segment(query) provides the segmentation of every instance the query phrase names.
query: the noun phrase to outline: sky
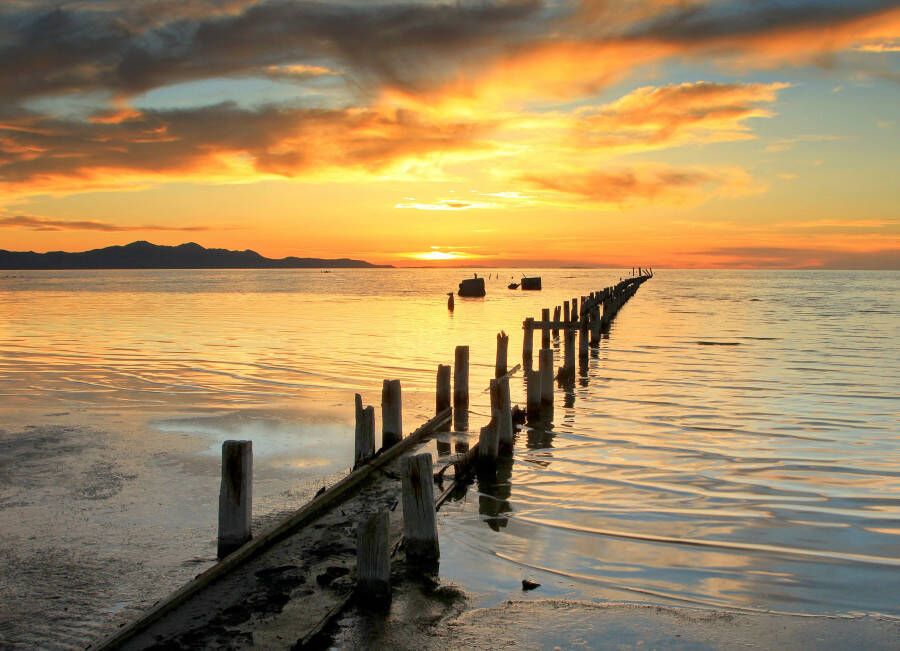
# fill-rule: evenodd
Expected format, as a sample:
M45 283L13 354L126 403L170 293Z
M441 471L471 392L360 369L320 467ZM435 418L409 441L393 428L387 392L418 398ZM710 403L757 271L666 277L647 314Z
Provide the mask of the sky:
M0 7L0 248L11 250L83 250L140 240L254 250L268 256L350 257L396 265L565 266L900 269L900 3L883 1L733 0L460 1L448 2L193 0L5 0Z

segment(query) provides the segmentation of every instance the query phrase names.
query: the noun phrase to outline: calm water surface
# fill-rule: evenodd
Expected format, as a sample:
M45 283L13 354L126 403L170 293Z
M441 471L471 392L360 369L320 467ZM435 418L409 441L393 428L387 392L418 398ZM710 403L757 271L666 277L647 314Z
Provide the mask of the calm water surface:
M900 328L900 274L868 272L774 272L660 271L626 306L569 391L557 391L552 424L520 434L514 456L493 485L477 485L441 510L442 573L488 604L521 594L519 582L525 575L543 584L533 595L713 605L811 614L877 612L900 616ZM357 391L377 407L383 377L403 381L405 428L410 431L432 413L436 364L451 362L455 344L471 345L474 431L485 422L496 332L511 332L510 360L520 361L522 318L619 280L614 270L541 271L546 289L538 293L508 291L511 269L488 281L488 299L458 299L454 314L446 311L445 296L467 272L430 270L266 271L5 272L0 279L0 548L0 586L17 604L0 615L0 641L49 640L58 647L81 645L199 572L213 557L219 445L224 438L252 437L256 454L256 511L262 518L297 506L326 478L346 471L352 455L352 396ZM525 402L520 376L513 381L514 400Z

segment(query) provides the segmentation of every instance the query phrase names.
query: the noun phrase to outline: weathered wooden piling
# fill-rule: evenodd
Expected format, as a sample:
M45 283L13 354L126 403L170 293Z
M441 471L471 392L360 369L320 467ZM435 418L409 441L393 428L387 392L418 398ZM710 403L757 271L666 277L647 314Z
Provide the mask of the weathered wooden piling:
M563 321L568 324L570 321L570 306L568 301L565 301L563 305Z
M488 425L481 427L478 446L479 450L478 464L481 469L490 469L495 467L499 451L499 434L498 430L499 414L499 410L492 408L492 418Z
M552 405L553 401L553 387L554 371L553 367L554 361L553 351L550 347L541 349L539 356L539 370L541 377L541 401L542 405Z
M456 346L455 351L454 380L454 410L468 410L469 402L469 346Z
M497 343L495 369L495 377L499 377L503 376L507 373L508 343L508 335L502 330L497 336Z
M558 325L560 318L561 306L555 306L553 313L553 326L552 330L553 338L558 339L559 337L559 329Z
M549 308L542 308L542 322L541 345L542 348L549 348L550 346L551 335L549 323L550 321L550 312Z
M595 302L595 305L589 314L589 321L591 330L590 341L590 345L594 347L599 346L601 338L601 320L599 308L597 307Z
M391 599L391 590L390 579L391 569L390 565L389 514L388 510L381 510L366 517L357 527L357 577L356 592L362 606L386 607Z
M576 298L571 298L571 309L572 321L577 321L579 312Z
M576 334L573 329L566 329L565 333L564 348L564 364L561 370L561 379L566 379L570 376L574 376L575 366L575 340Z
M370 406L363 408L361 395L357 393L355 396L355 412L356 416L355 425L355 444L354 467L361 465L374 456L375 452L375 418L374 407Z
M437 561L440 555L433 492L433 467L431 453L422 453L406 457L402 477L402 496L405 548L407 558L414 561L427 562Z
M252 507L252 441L242 440L228 440L223 443L219 503L217 554L220 559L227 556L251 539Z
M527 318L524 323L523 328L523 367L527 369L532 367L533 353L533 318Z
M497 379L498 387L498 414L497 425L499 449L505 452L512 451L514 431L512 419L510 385L508 376Z
M382 394L382 447L386 448L397 443L402 440L402 408L401 385L400 380L384 380Z
M436 384L436 391L435 414L439 413L451 406L451 367L448 365L438 365Z
M585 314L582 319L579 332L579 358L582 360L586 360L589 355L589 323L588 316Z
M540 371L537 370L526 369L525 373L526 379L526 413L530 416L536 416L540 411L542 382Z

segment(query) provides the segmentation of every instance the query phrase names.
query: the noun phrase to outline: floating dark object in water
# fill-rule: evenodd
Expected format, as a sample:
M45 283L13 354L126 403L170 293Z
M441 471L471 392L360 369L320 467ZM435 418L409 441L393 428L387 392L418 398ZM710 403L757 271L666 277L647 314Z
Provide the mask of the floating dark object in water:
M522 591L529 591L538 588L541 584L531 581L527 579L522 579Z
M477 278L467 279L460 282L458 294L462 297L483 297L486 295L484 279L475 277Z
M514 290L518 288L519 286L519 284L514 282L508 285L508 289Z
M521 282L521 286L522 290L541 290L541 277L527 277L523 276Z
M454 309L454 296L453 292L448 292L448 300L447 304L448 310L452 312Z

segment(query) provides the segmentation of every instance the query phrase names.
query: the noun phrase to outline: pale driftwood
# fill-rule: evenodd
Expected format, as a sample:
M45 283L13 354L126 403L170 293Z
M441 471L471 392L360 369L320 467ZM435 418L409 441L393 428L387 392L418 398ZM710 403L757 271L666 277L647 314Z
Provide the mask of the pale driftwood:
M549 348L551 340L551 333L549 324L550 320L550 312L549 308L544 308L542 311L541 345L542 348Z
M506 375L507 371L508 357L508 335L502 330L497 336L497 343L495 369L495 377L500 377Z
M533 357L533 325L534 321L531 317L525 320L523 327L523 365L527 368L531 368Z
M536 370L526 370L526 408L528 416L535 416L540 412L541 394L541 388L542 384L540 371Z
M553 384L554 372L553 368L554 360L553 350L550 348L543 348L539 354L539 369L541 377L541 404L553 404Z
M402 497L405 545L407 558L416 561L436 562L440 555L434 502L432 457L429 452L406 457L402 479Z
M481 468L491 468L495 467L499 451L499 441L497 424L499 420L499 410L492 408L492 418L488 425L481 427L478 445L479 449L478 456L478 463Z
M437 370L436 391L436 414L451 407L451 367L448 365L439 365Z
M219 502L217 554L220 559L227 556L242 546L251 539L252 505L252 441L244 441L228 440L222 444L222 460Z
M388 510L382 510L365 518L359 525L357 531L357 575L356 592L361 604L380 608L386 606L391 598L391 587L390 583L391 567L390 563L389 514Z
M151 625L186 602L199 592L234 569L242 565L270 547L316 519L349 497L351 493L382 468L432 434L452 418L451 410L447 410L429 420L398 444L373 459L368 463L355 470L309 502L286 519L277 523L251 540L235 552L208 569L155 605L151 609L98 644L97 648L104 651L117 649Z
M363 408L361 394L355 394L356 410L354 468L364 463L374 456L375 452L375 416L374 407L370 406Z
M454 410L468 411L469 402L469 346L456 346L455 351L454 382L454 402L453 406Z
M387 448L402 440L402 405L401 384L399 380L384 380L382 394L382 447Z

